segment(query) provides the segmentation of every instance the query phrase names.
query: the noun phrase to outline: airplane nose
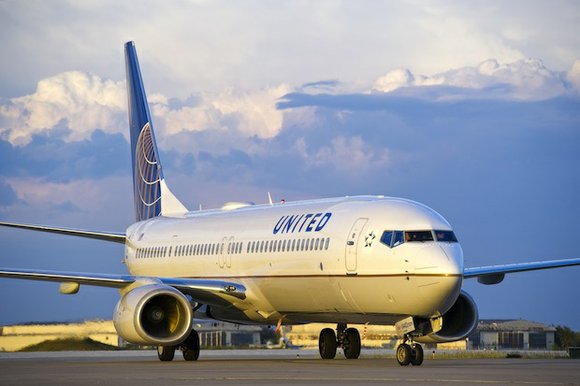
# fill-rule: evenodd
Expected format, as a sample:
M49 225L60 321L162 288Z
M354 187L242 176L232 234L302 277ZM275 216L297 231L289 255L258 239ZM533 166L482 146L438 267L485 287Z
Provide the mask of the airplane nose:
M463 254L459 243L437 243L423 247L417 254L415 260L415 270L417 274L426 273L442 276L462 276L463 272Z
M460 292L463 276L463 256L461 248L458 243L434 243L424 247L417 253L415 261L415 270L417 281L417 288L430 308L428 313L433 314L440 312L444 312L452 306Z

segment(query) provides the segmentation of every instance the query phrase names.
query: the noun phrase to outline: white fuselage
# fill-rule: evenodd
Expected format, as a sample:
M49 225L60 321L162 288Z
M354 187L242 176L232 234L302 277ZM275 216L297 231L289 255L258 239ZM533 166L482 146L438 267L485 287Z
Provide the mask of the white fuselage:
M126 263L132 275L185 278L220 279L242 283L246 288L246 299L236 301L230 310L215 309L212 313L222 319L240 322L274 323L281 320L287 323L330 322L391 324L406 316L435 317L447 311L458 297L462 283L463 255L458 242L424 241L405 242L393 247L380 241L384 231L452 230L449 223L435 211L419 203L397 198L362 196L267 205L254 205L228 210L191 212L181 218L158 217L132 225L127 231Z

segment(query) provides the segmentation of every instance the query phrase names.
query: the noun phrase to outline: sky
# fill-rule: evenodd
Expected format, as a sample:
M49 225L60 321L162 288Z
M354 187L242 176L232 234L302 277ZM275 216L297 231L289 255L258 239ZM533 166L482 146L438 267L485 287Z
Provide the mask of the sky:
M579 257L577 229L580 207L580 4L576 1L356 1L144 1L139 8L129 1L0 1L0 220L122 232L133 220L123 48L128 39L136 42L165 173L172 190L190 209L219 207L226 201L267 202L267 191L278 201L362 194L379 194L409 198L424 203L442 214L452 225L462 245L467 267ZM481 318L526 319L580 330L580 308L578 302L580 267L508 275L502 284L486 287L468 279L463 287L477 301ZM125 274L122 245L0 228L0 266ZM83 286L78 296L59 296L57 284L1 279L0 284L0 325L23 322L109 319L119 296L115 290Z

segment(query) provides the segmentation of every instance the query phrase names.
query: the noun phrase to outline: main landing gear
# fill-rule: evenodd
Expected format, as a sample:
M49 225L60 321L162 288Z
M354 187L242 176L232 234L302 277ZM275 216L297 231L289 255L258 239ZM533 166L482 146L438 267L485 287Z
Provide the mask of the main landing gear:
M330 328L326 328L321 331L319 338L319 351L322 359L334 359L338 348L342 348L345 356L348 359L358 359L360 355L361 345L360 334L356 328L347 328L346 323L339 323L337 326L336 332Z
M402 344L399 345L396 350L396 358L398 363L402 366L406 366L410 364L414 366L419 366L423 363L424 355L423 349L421 345L417 343L414 343L406 336Z
M180 348L182 352L183 358L187 361L194 361L199 358L200 348L200 342L198 333L193 329L187 339L178 346L158 346L157 350L159 361L172 361L174 358L176 348Z

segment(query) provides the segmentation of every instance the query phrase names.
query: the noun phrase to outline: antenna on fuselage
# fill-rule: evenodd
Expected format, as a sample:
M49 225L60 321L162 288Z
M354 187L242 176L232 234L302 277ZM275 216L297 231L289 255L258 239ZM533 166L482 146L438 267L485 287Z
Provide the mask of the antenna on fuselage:
M273 206L273 202L272 197L270 193L271 192L267 192L268 196L268 200L270 205Z

